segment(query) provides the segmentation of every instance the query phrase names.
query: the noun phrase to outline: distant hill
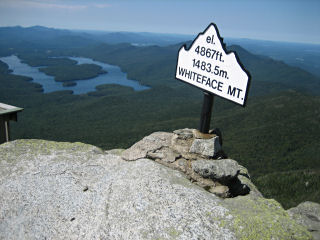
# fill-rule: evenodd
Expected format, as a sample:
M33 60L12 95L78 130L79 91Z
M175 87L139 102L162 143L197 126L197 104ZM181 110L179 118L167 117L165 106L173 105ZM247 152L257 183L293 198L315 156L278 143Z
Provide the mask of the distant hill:
M99 42L111 44L128 43L139 46L154 45L159 45L161 46L168 45L188 40L192 38L190 35L174 34L146 33L148 32L109 32L81 31L77 30L77 31L50 28L39 26L28 27L24 28L24 27L17 26L15 27L0 27L0 37L0 44L6 45L15 44L20 44L23 42L38 44L42 47L45 40L47 45L51 45L56 42L59 42L63 40L71 42L74 41L75 46L79 46L80 39L83 46L84 40L88 45L88 41L95 42Z
M0 36L2 36L0 40L1 45L2 44L6 44L10 43L13 44L17 44L22 42L25 41L37 43L41 43L46 40L51 40L58 37L64 36L68 36L73 35L71 31L67 30L56 29L43 27L41 26L36 26L24 28L24 27L17 26L15 27L0 27Z
M172 34L149 33L145 32L115 32L103 33L96 34L90 34L90 38L99 41L110 44L129 43L138 46L142 46L155 45L164 46L192 39L192 35Z
M242 62L250 72L254 80L261 82L269 83L274 84L284 84L288 88L293 88L299 91L307 91L319 95L320 93L320 78L300 68L289 66L282 61L275 60L269 57L259 55L255 55L247 51L241 47L237 45L232 45L227 49L237 52ZM263 89L257 89L262 95L264 90L267 92L271 90L267 88ZM255 82L253 80L253 85L254 87Z
M229 38L225 41L230 44L236 44L241 46L254 54L267 56L273 59L283 61L287 64L301 68L315 75L320 76L320 64L319 66L320 58L320 44L312 44L296 43L280 42L259 40L247 39L241 39Z

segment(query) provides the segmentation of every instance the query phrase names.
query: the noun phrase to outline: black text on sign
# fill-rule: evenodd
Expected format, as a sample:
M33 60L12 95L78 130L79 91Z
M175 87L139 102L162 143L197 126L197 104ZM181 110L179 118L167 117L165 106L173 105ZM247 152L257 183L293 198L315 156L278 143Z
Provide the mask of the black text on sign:
M217 27L213 24L210 24L204 32L199 34L192 44L188 51L184 45L179 51L176 72L176 78L183 81L219 96L227 99L242 105L244 105L246 100L248 84L250 79L250 75L243 67L234 52L228 52L224 49L222 41L219 35Z

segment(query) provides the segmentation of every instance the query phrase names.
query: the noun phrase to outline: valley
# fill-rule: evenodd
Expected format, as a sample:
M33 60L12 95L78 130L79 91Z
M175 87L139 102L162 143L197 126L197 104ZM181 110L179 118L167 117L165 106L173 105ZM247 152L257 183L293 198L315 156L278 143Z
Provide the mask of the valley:
M4 62L0 60L0 102L24 108L17 123L12 123L12 134L14 139L28 138L89 143L105 149L120 148L127 148L143 137L155 131L171 131L183 128L198 128L202 99L202 92L175 79L175 70L178 50L183 43L176 43L172 45L161 45L135 46L129 43L108 43L72 33L49 29L37 29L48 33L37 36L37 31L29 30L26 39L15 40L13 36L14 29L9 29L6 36L1 28L1 35L0 48L0 58L15 55L30 66L47 66L54 67L71 64L78 58L88 58L104 64L116 65L131 79L148 88L137 91L131 86L123 86L112 84L101 84L88 92L78 95L64 87L56 91L43 93L43 87L38 83L32 82L29 77L13 74ZM225 100L215 97L211 128L219 128L223 136L223 147L229 158L233 158L248 168L254 182L266 197L278 199L286 209L307 200L320 202L320 153L320 123L319 96L320 78L306 71L262 55L255 55L238 45L227 45L228 49L237 52L242 62L251 73L252 79L246 109ZM60 58L64 56L74 56L76 59ZM23 28L15 31L28 31Z

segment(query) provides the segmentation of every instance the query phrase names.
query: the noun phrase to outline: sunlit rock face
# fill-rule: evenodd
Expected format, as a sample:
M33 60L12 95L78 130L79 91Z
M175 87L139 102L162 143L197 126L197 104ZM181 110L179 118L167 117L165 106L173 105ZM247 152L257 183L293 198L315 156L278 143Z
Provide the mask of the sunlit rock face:
M131 148L123 151L119 150L103 151L96 147L81 143L65 143L40 140L19 140L0 145L0 239L220 239L313 239L306 227L296 222L276 201L263 198L259 192L251 182L247 170L233 160L225 162L236 168L230 172L224 170L229 176L227 184L211 175L202 175L194 171L192 166L198 161L220 161L224 159L189 152L195 138L192 130L180 130L173 133L154 133L139 142ZM237 179L241 182L240 186L246 186L251 190L236 197L215 193L214 188L228 189L232 188L230 179Z

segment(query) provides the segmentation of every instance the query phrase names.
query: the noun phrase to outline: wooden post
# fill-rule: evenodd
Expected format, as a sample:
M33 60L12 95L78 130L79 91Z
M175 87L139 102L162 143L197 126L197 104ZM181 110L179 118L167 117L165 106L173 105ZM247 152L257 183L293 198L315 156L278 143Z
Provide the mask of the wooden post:
M17 113L22 111L24 109L13 106L1 103L0 104L0 144L6 142L10 141L10 126L9 122L12 121L17 121Z
M213 104L214 95L204 91L204 96L202 108L200 120L200 124L199 131L202 133L209 133L211 117L212 108Z

